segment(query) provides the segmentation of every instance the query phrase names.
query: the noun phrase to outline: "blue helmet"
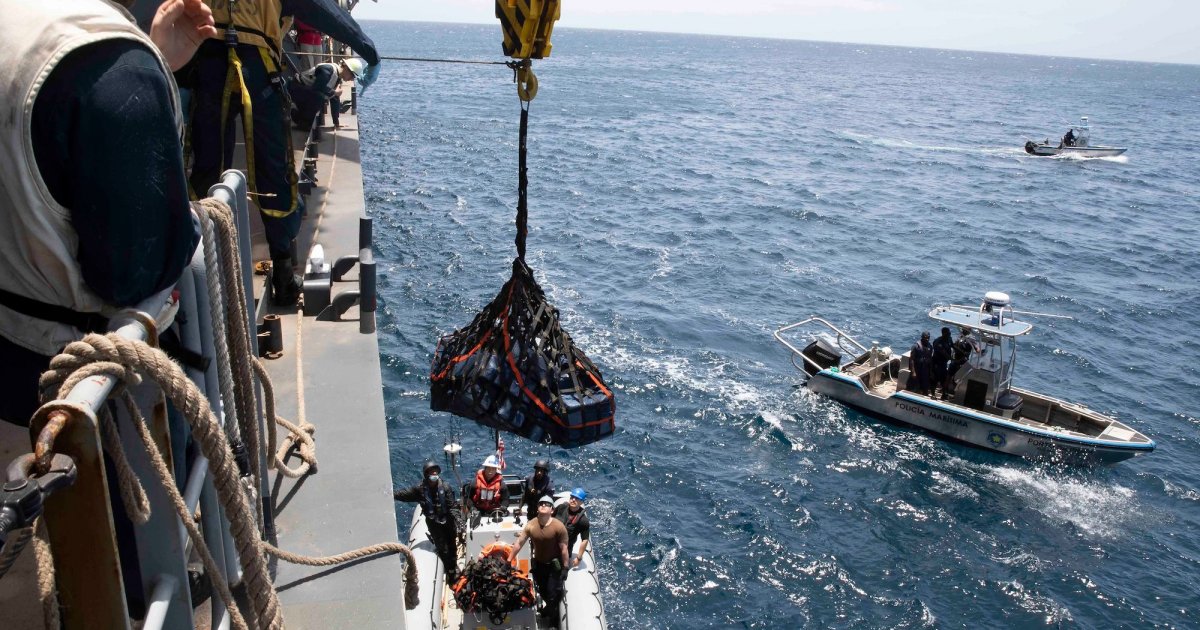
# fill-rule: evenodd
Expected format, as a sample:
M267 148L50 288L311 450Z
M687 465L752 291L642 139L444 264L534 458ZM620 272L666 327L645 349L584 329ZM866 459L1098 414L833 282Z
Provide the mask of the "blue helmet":
M570 496L577 499L582 502L586 500L588 495L586 491L581 487L576 487L571 491Z

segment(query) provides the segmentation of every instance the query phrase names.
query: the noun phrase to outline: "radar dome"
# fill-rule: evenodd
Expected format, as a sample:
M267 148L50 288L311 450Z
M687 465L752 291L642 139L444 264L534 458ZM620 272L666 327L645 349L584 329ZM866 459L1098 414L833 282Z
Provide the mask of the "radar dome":
M1005 293L997 291L988 291L984 297L984 304L994 307L1005 307L1010 305L1011 301L1009 295Z

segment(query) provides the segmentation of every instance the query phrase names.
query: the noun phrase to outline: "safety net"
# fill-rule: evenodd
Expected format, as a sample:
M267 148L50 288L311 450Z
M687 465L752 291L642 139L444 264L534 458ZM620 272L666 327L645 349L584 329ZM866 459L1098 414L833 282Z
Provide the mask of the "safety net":
M550 305L528 266L519 257L513 261L513 274L497 295L469 324L440 340L431 367L431 409L447 411L497 429L521 435L532 440L571 448L603 439L614 432L614 398L597 368L560 326L558 310Z

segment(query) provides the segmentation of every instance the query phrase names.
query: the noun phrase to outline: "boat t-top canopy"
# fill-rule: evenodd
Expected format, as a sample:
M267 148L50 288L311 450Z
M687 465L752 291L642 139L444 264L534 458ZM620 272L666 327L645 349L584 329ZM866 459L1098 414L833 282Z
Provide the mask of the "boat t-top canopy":
M1028 334L1033 328L1032 324L1012 319L1013 312L1008 295L1001 292L992 291L987 293L982 304L977 307L961 305L937 305L928 314L930 318L948 324L1010 338Z

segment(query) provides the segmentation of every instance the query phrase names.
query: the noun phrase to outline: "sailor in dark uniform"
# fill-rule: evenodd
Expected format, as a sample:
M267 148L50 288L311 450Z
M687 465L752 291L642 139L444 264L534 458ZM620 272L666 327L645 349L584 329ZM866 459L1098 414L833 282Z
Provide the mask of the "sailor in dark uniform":
M441 467L435 462L429 459L423 466L423 481L411 488L394 491L394 499L398 501L420 503L430 538L445 568L447 582L453 582L457 575L457 536L461 528L459 523L460 509L451 486L440 479Z
M920 340L911 347L909 356L910 382L909 388L922 395L929 395L931 390L931 369L933 349L930 343L930 333L926 331L921 334Z

